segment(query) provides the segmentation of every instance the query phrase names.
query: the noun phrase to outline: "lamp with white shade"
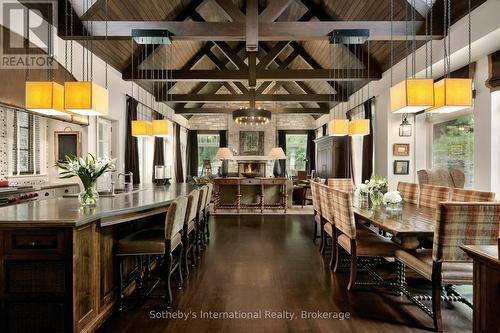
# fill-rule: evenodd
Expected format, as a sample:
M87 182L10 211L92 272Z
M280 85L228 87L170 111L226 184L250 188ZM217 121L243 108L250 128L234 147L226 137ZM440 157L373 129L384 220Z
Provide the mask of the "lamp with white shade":
M272 148L268 156L269 160L275 160L275 162L273 170L274 177L277 178L281 176L281 167L279 161L280 160L285 160L286 156L282 148L280 147L275 147L273 148Z
M222 161L221 172L221 176L225 178L228 174L228 160L232 160L233 159L233 155L230 149L226 147L222 147L221 149L220 147L215 157L217 159L218 159Z

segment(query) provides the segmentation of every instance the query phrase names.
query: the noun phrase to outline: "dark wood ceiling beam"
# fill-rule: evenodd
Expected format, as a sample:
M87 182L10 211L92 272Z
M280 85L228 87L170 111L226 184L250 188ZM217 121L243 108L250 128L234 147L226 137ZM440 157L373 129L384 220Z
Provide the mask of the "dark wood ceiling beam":
M106 3L107 0L98 0L92 4L90 8L85 12L83 14L80 18L82 21L86 21L92 19L99 11L104 10Z
M238 7L234 4L232 0L217 0L215 1L227 15L230 20L231 18L231 21L242 22L246 20L245 16Z
M247 52L254 52L258 51L259 33L259 23L258 4L258 0L247 0L246 7L246 19L245 24L246 32L245 30L246 48Z
M208 51L210 52L207 52L207 57L221 70L226 68L227 61L220 60L212 51ZM241 92L242 93L248 93L248 90L241 82L237 81L235 82L233 82Z
M208 103L231 102L247 102L251 99L249 94L176 94L172 94L168 96L168 101L175 102L201 102ZM255 101L260 102L312 102L316 103L323 102L336 102L338 97L336 94L332 95L326 94L255 94ZM160 102L167 100L165 97L165 100L159 99Z
M247 41L247 33L246 24L239 22L207 22L185 21L109 21L108 26L108 39L130 40L133 29L167 30L171 32L173 40L198 40L221 41ZM370 40L390 40L390 21L324 21L290 22L281 22L260 22L257 27L259 41L281 41L286 40L290 41L303 40L329 40L329 35L333 30L342 29L370 29ZM394 21L393 40L403 40L414 37L405 30L406 21ZM104 40L106 35L105 21L93 21L93 40ZM71 39L78 40L90 39L89 36L75 34ZM425 32L416 34L416 40L426 40ZM416 24L418 29L425 24L419 20ZM433 39L441 39L442 36L435 34Z
M220 50L238 69L243 70L248 70L248 67L242 59L226 42L216 41L215 40L215 44Z
M296 59L299 54L295 49L284 61L279 64L278 69L283 69L287 68L292 61ZM262 83L259 86L256 91L258 94L263 93L265 89L271 85L273 81L267 81Z
M286 10L293 0L274 0L272 1L268 1L268 5L267 6L262 12L259 16L259 21L262 22L273 22L277 20L282 13Z
M174 113L185 115L215 114L230 114L234 112L235 108L214 108L204 107L202 108L176 108ZM270 109L266 109L274 113L281 113L304 114L320 114L320 115L329 113L329 108L272 108Z
M280 54L288 45L290 43L287 41L280 41L275 44L272 49L270 49L268 53L261 59L257 66L257 69L266 69Z
M363 69L345 69L341 71L332 71L328 69L285 69L281 70L256 70L256 81L312 81L316 80L325 81L331 80L336 81L354 81L377 80L382 77L375 73L369 73ZM248 71L244 70L176 70L154 69L147 70L135 70L134 79L141 78L141 80L154 81L205 81L209 82L224 81L248 81ZM124 80L132 80L132 75L125 74L121 75Z

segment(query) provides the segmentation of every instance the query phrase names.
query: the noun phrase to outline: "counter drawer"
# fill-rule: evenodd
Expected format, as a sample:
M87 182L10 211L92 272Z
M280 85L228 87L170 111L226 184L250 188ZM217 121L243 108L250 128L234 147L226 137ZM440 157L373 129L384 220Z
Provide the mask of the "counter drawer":
M63 231L58 230L26 231L21 230L17 231L7 231L4 233L5 241L5 253L10 254L34 252L39 253L62 253L65 249L65 235Z
M259 185L261 184L261 180L259 179L253 179L249 178L251 179L243 179L239 182L241 182L241 185Z

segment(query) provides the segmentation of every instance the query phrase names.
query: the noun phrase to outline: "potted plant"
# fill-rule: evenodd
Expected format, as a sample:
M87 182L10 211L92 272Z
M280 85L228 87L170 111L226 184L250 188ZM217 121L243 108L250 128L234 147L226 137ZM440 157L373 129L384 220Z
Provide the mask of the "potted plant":
M92 154L88 154L85 158L79 158L72 156L65 156L65 160L56 162L56 166L65 171L59 173L61 179L68 179L76 176L80 178L83 186L83 190L79 195L80 203L84 206L90 206L95 205L98 198L98 193L96 189L96 184L99 177L106 173L115 170L115 159L110 159L106 157L96 159Z

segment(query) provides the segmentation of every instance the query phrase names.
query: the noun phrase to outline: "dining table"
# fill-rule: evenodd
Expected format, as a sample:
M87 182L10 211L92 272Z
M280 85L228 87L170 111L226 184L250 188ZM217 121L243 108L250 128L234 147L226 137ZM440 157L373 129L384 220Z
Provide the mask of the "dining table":
M370 207L366 202L364 203L355 199L354 206L354 213L356 220L364 221L392 235L394 240L406 249L414 249L418 247L420 243L419 238L432 238L434 234L434 228L436 216L436 208L423 207L413 204L407 203L403 203L399 209L392 210L387 208L382 205L378 207Z

